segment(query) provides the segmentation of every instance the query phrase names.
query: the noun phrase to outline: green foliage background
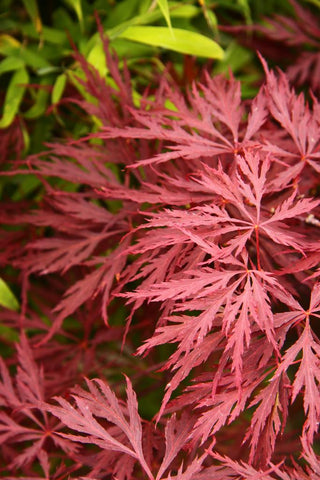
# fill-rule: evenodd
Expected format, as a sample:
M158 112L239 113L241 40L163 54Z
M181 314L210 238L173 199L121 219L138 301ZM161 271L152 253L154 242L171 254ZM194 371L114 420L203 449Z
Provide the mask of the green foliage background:
M202 64L207 58L214 59L214 69L219 72L230 67L234 73L247 70L253 59L253 52L244 48L229 35L218 31L219 24L251 24L265 15L290 11L291 7L286 0L262 2L258 0L220 0L216 1L202 0L179 1L157 0L53 0L45 2L34 0L4 0L0 20L0 83L3 102L0 128L4 129L10 126L18 114L23 118L22 128L25 144L25 151L33 152L41 150L43 141L48 141L56 133L55 129L60 125L66 136L66 126L55 107L67 90L68 83L78 88L74 74L80 74L79 67L72 57L72 42L81 53L109 80L95 15L99 17L111 44L121 60L126 58L138 89L149 82L153 67L164 70L166 62L171 61L181 73L184 54L196 55ZM82 130L82 125L72 124L70 135L77 136ZM49 106L53 107L51 116L46 114Z

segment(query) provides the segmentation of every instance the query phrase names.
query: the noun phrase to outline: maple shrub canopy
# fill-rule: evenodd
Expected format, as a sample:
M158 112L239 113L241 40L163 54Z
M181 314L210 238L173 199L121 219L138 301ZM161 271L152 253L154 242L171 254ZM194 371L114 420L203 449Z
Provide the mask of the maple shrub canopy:
M303 480L320 478L319 439L320 400L320 283L320 211L319 188L320 105L313 79L311 94L298 93L290 81L300 80L299 65L288 73L270 68L264 57L260 56L265 78L254 98L241 99L241 83L232 75L212 75L204 68L197 81L182 89L167 72L160 76L153 91L136 98L127 65L121 66L101 31L108 71L113 82L108 82L77 50L73 56L83 73L77 80L85 96L74 94L64 100L66 107L85 112L95 126L90 134L48 142L40 153L14 159L3 175L36 178L41 185L36 194L20 200L10 199L2 210L1 258L14 289L20 294L21 307L0 310L4 353L0 361L0 409L1 469L6 478L154 480L236 480L240 479ZM320 38L312 17L292 1L303 17L305 29ZM286 32L288 27L281 16L274 21ZM273 35L260 28L260 34Z

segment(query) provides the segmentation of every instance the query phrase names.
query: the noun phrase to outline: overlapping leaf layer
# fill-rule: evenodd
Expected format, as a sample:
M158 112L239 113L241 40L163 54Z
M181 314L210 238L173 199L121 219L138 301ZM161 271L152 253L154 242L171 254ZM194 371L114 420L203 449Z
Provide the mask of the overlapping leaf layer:
M142 97L139 108L133 103L128 70L122 77L105 41L107 64L116 86L112 89L80 55L75 54L87 77L79 81L94 101L72 100L96 119L100 127L96 134L79 140L49 144L46 153L28 158L19 173L34 174L43 181L46 191L38 207L14 204L1 212L2 222L12 226L25 224L25 230L4 230L2 243L11 242L2 257L21 272L24 300L21 312L1 313L1 320L12 330L21 330L21 342L18 347L18 369L11 379L6 363L1 362L0 402L3 408L0 419L4 463L12 470L20 469L22 478L213 479L316 479L320 473L320 463L312 448L317 439L320 414L320 347L319 336L320 297L319 274L320 248L319 237L320 105L315 97L310 104L292 89L285 74L272 72L262 58L266 78L254 100L241 101L240 84L233 78L203 74L203 80L183 94L165 74L151 99ZM164 389L160 404L155 408L157 424L141 419L132 385L142 386L147 374L153 382L150 389ZM120 400L123 381L115 376L120 371L128 372L126 401ZM44 473L32 469L36 457ZM298 458L302 452L306 466L302 469ZM123 341L122 355L114 349ZM106 381L118 388L117 397ZM92 378L81 388L83 376Z

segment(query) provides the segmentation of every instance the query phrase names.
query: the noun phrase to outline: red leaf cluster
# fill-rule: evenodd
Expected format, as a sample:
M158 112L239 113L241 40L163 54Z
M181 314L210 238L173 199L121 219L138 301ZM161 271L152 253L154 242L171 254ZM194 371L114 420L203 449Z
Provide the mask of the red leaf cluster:
M42 179L46 191L40 203L27 213L17 204L0 214L7 225L25 225L23 238L1 256L22 273L24 302L21 314L1 314L1 322L22 333L17 356L1 364L0 398L3 471L18 471L21 478L55 478L177 479L254 479L287 480L319 478L320 462L312 448L317 439L320 414L320 346L319 337L320 297L319 274L320 248L319 240L320 104L314 96L311 105L291 88L286 74L270 72L264 59L265 81L254 99L242 102L238 80L207 74L184 95L164 75L152 101L143 97L139 108L134 105L128 70L122 77L105 41L109 70L118 87L110 87L79 54L75 55L87 78L80 81L95 103L73 100L103 124L99 132L81 140L49 145L47 152L27 159L20 173L32 173ZM122 381L114 380L118 395L109 387L114 371L131 371L138 392L146 376L165 389L156 417L158 426L141 418L131 380L126 379L126 401L120 400ZM125 329L122 323L124 297L128 311ZM43 471L43 477L32 468L36 457ZM86 388L74 387L85 376L95 380L86 380ZM114 350L123 336L123 354ZM58 457L69 467L55 467ZM19 365L10 378L8 366ZM167 347L165 358L154 353ZM301 467L299 455L304 456L306 467ZM134 348L142 358L133 359Z

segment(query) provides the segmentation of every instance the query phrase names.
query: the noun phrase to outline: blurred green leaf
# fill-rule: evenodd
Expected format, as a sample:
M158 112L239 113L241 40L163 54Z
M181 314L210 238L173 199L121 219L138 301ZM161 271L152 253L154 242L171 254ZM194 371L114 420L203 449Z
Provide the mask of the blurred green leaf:
M155 4L156 0L131 0L135 2L136 2L138 6L138 10L139 14L142 14L147 12Z
M320 0L305 0L305 1L314 5L319 8L320 8Z
M79 26L79 22L75 22L70 13L66 8L60 6L54 10L52 14L52 25L57 29L61 31L68 32L75 41L77 42L80 33Z
M28 131L25 125L22 125L21 129L22 131L24 147L23 150L23 155L26 155L29 150L30 144L30 136Z
M64 2L72 8L76 14L77 17L80 25L82 30L83 28L83 12L82 7L81 0L64 0Z
M55 104L59 102L63 94L65 87L67 79L67 76L64 72L57 77L52 90L51 99L52 104Z
M104 24L105 28L111 28L119 25L125 22L134 16L137 12L138 7L142 0L125 0L120 2L116 2L108 14Z
M22 0L23 3L39 35L41 35L42 31L42 23L38 8L37 1L35 0Z
M19 310L19 304L16 298L10 289L5 281L1 278L0 279L0 305L1 305L7 308L15 311Z
M8 327L4 325L0 324L0 336L10 342L18 342L20 337L19 336L18 332L12 328ZM1 345L2 353L1 351L2 358L3 356L3 345Z
M0 34L0 54L1 54L7 57L17 58L25 62L29 66L35 70L46 67L50 66L50 63L46 60L42 54L34 51L31 47L27 48L22 44L18 41L9 35L4 34Z
M100 38L99 40L93 48L92 48L87 57L87 61L93 65L98 71L101 76L104 77L107 73L108 69L106 63L106 57L101 40Z
M4 55L6 56L11 54L12 50L21 47L21 43L13 37L11 35L5 34L0 34L0 54Z
M43 40L47 42L51 43L55 45L61 45L67 43L67 36L65 32L51 27L43 26L42 32ZM20 25L20 29L23 34L31 38L35 39L39 38L37 32L33 24L29 23L24 25Z
M228 72L229 68L234 73L240 70L245 64L249 63L254 56L253 52L241 46L235 42L231 42L225 50L225 54L223 60L216 64L213 70L215 74L224 72Z
M171 21L168 3L167 0L157 0L157 3L159 7L162 12L167 24L172 36L174 37Z
M178 3L171 3L169 4L170 10L170 14L171 18L187 18L189 19L194 17L200 13L200 10L198 6Z
M32 50L24 47L20 47L22 48L18 49L14 52L16 55L24 60L26 64L35 70L46 67L50 66L50 64L40 53L36 53Z
M218 33L218 21L216 16L213 12L213 11L209 9L207 5L205 0L199 0L199 2L202 8L203 14L209 27L215 34L216 36Z
M12 122L18 110L26 88L27 87L23 84L27 84L29 80L28 72L23 68L16 71L13 75L6 93L4 104L3 113L2 117L0 120L0 128L7 128Z
M145 59L150 56L150 46L140 43L134 43L130 40L126 40L125 38L119 38L119 37L112 41L111 45L112 49L114 49L117 54L119 58L126 58L126 60L130 61L130 59L144 58Z
M28 119L32 119L37 118L44 114L46 110L48 102L49 94L49 93L48 89L44 88L39 88L36 95L36 99L34 104L28 111L24 113L24 117ZM41 86L45 87L46 85L50 85L50 78L46 78L41 80L40 86Z
M250 8L248 0L237 0L238 3L242 10L247 24L252 24L252 20Z
M41 76L45 76L49 74L56 74L60 72L61 72L62 68L61 67L51 66L47 66L49 67L44 67L37 70L37 75L41 77Z
M170 30L166 27L140 26L131 26L121 33L120 37L154 46L166 48L175 51L186 54L210 58L222 59L224 54L222 48L215 42L209 38L198 33L181 29L173 28L174 38L170 35Z
M12 201L20 201L25 198L37 189L42 185L40 180L34 175L15 175L13 182L16 186L15 192L11 196Z
M0 75L6 72L7 72L19 69L25 65L23 60L19 58L12 57L8 57L3 59L0 63Z

